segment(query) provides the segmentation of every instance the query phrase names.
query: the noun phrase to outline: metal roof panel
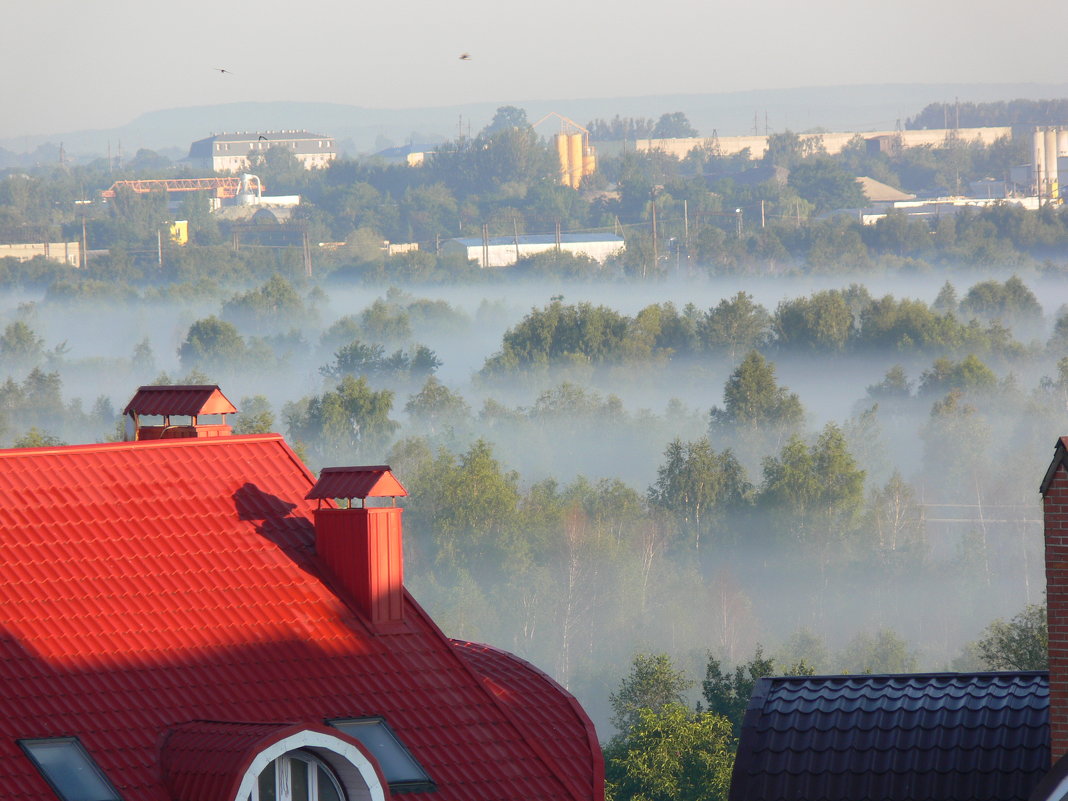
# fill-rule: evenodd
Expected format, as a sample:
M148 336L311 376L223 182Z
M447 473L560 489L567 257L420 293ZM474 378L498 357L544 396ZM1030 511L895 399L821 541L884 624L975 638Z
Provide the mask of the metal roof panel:
M353 498L364 499L368 497L396 497L407 496L407 491L391 472L388 465L355 467L338 467L324 468L317 483L305 497L306 499Z
M124 409L123 414L135 413L139 415L173 415L192 416L237 413L237 409L225 396L217 385L151 385L140 387L137 392Z
M0 612L0 796L11 801L48 798L50 790L24 756L3 745L18 738L76 734L127 801L153 801L164 796L159 767L159 733L187 720L318 721L337 716L382 715L435 781L437 801L497 801L517 787L540 801L601 801L597 782L577 793L572 764L593 759L590 745L573 736L538 749L530 740L541 711L525 722L480 677L490 663L466 661L406 593L405 631L372 636L344 598L335 595L314 552L314 500L305 499L316 480L277 434L211 439L89 445L0 451L0 578L8 588ZM386 472L359 486L368 492L384 491ZM539 705L554 697L547 682L530 701ZM92 487L92 501L83 507L82 488Z
M1049 758L1048 705L1048 674L1040 672L1010 673L781 677L759 679L745 716L730 791L730 801L786 801L817 798L862 801L877 797L889 801L936 798L946 801L1025 800L1045 772Z

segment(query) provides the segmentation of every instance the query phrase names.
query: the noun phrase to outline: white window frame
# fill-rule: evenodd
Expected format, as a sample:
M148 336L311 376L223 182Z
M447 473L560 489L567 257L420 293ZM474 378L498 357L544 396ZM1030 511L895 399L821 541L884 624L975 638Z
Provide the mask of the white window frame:
M338 798L344 801L346 797L344 790L328 764L308 751L298 750L285 753L267 765L274 765L276 786L275 797L276 801L293 801L292 792L292 766L294 761L300 761L307 765L308 793L307 801L322 801L319 792L320 776L325 775L329 777ZM258 780L253 788L249 801L260 801L260 783Z
M324 733L308 730L303 730L263 748L252 760L246 770L233 801L246 801L258 799L258 776L273 762L295 751L307 751L320 760L340 784L345 801L386 801L386 793L373 764L359 748L337 737Z

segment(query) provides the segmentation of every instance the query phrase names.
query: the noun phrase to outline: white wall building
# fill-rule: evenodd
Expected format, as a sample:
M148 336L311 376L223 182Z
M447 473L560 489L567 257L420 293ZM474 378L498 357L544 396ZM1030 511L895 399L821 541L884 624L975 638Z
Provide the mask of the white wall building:
M334 138L301 130L283 130L279 131L228 133L215 134L192 144L186 161L203 168L209 168L216 172L244 172L249 170L256 157L265 155L270 148L281 147L288 149L306 169L325 168L337 155Z
M555 235L520 235L491 237L484 239L480 237L455 238L443 243L442 250L446 253L461 253L466 259L476 261L481 268L513 266L519 259L556 249L558 244ZM577 255L583 255L603 264L609 258L622 252L625 248L623 237L612 234L563 234L559 240L559 250Z

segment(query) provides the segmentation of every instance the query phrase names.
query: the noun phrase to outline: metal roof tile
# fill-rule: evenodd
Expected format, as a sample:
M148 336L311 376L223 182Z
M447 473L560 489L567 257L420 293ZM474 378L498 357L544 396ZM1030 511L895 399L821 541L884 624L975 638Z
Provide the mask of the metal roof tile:
M140 415L172 415L191 416L236 413L237 409L223 394L217 385L170 385L166 386L141 386L123 410L124 416L133 413Z
M599 801L596 781L577 792L573 762L590 761L591 743L569 736L539 750L531 741L545 739L542 709L522 715L492 699L477 676L491 661L465 664L418 607L409 608L407 633L372 637L349 607L327 589L312 555L314 502L304 499L315 480L277 435L207 440L107 444L38 451L0 451L0 564L4 564L5 598L0 613L0 797L28 801L48 793L22 756L2 747L17 737L77 733L105 772L121 786L125 801L152 801L162 796L155 772L157 733L176 722L198 719L295 720L366 714L383 714L435 780L438 801L496 801L521 785L525 796L547 801ZM535 705L556 701L547 678L521 685ZM572 716L562 730L580 730L583 718L565 702L551 713ZM506 759L518 785L504 780L493 762ZM49 498L80 499L75 503L52 503ZM519 682L522 671L512 668L510 681Z
M908 801L921 798L958 799L1025 799L1044 772L1048 759L1048 678L1043 673L938 674L894 676L764 678L758 683L745 719L729 798L749 801L830 798L846 801L875 798ZM986 777L976 785L975 775Z

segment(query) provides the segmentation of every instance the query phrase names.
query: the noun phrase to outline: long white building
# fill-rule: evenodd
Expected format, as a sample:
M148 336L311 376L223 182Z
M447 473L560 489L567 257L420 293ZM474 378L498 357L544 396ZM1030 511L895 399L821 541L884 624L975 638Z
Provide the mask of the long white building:
M186 160L199 167L209 168L216 172L246 172L250 170L252 160L274 147L287 148L306 169L325 168L337 155L334 138L301 130L282 130L277 131L220 133L192 143Z
M625 249L624 238L613 234L572 234L562 234L558 242L554 235L529 235L489 237L485 239L477 237L453 238L444 243L441 250L446 253L461 253L466 259L476 261L481 268L512 266L521 258L557 249L576 255L583 255L601 263Z

